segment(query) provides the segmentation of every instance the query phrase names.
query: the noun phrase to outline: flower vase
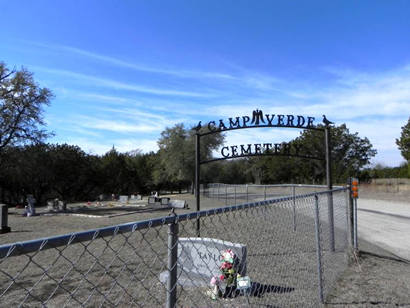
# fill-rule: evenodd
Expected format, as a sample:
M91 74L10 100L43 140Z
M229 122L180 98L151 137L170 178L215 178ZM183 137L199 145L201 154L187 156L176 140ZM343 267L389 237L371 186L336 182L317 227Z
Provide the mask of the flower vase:
M236 286L234 285L229 285L231 286L226 286L222 296L224 298L230 298L235 297L236 293Z

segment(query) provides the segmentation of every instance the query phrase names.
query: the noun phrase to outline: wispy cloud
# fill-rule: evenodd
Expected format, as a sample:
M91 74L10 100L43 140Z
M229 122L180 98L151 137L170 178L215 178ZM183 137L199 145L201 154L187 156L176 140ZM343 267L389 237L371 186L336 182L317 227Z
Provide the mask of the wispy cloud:
M106 95L95 93L88 93L84 92L70 91L70 94L75 96L81 98L94 102L107 102L111 104L113 103L116 105L126 105L140 106L144 103L138 100L126 97L117 95Z
M135 124L129 121L119 120L113 120L103 119L95 117L85 116L78 116L76 119L77 125L84 128L121 133L140 133L155 132L164 127L160 124L150 123L141 123Z
M121 82L116 80L106 79L84 74L65 70L45 68L43 67L31 66L39 71L42 71L51 74L55 74L64 76L84 82L87 82L91 85L109 88L119 90L124 90L142 93L165 96L171 96L194 97L211 97L215 95L208 93L203 93L187 91L179 90L163 89L144 86Z
M82 49L70 46L51 44L47 44L29 41L24 41L31 45L49 49L57 51L61 53L62 52L79 55L91 59L110 64L115 66L122 67L134 70L143 72L167 75L183 78L193 78L200 79L204 78L221 79L235 79L235 77L229 74L216 72L198 71L175 69L166 69L138 64L113 57L104 55L98 53L92 52Z
M172 126L178 123L182 123L187 121L187 118L178 118L173 114L171 118L164 115L151 110L149 111L141 111L140 109L132 108L124 108L120 109L110 108L98 108L99 111L106 112L122 119L139 123L144 123L145 126L151 126L155 129L161 128L162 129L168 126Z

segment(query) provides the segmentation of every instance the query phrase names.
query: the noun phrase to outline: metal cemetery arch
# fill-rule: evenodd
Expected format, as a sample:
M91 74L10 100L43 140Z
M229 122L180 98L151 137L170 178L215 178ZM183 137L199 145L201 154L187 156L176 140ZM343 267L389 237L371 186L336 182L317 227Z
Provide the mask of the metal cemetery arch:
M195 188L196 210L200 212L200 165L216 161L242 157L259 156L279 156L296 157L310 159L325 160L326 166L326 182L328 190L332 190L331 163L330 136L331 122L323 115L324 128L315 126L314 123L315 117L304 117L304 116L265 114L265 118L262 110L253 110L252 117L246 116L229 118L229 126L226 125L221 118L218 125L215 121L208 122L207 126L209 131L201 134L200 129L202 128L201 121L192 129L196 130L195 147L196 156L195 161ZM275 146L275 153L263 153L260 148L258 152L255 143L255 153L250 153L238 155L226 156L205 161L200 161L200 138L207 135L240 129L257 128L265 128L278 128L295 128L300 129L315 130L324 132L324 137L325 157L322 158L296 154L291 155L290 153L278 154L276 150L276 143ZM333 252L335 248L334 243L334 228L333 205L333 199L331 191L328 196L329 220L331 231L330 245ZM200 221L198 217L197 222L197 236L200 237ZM248 143L248 150L250 145Z

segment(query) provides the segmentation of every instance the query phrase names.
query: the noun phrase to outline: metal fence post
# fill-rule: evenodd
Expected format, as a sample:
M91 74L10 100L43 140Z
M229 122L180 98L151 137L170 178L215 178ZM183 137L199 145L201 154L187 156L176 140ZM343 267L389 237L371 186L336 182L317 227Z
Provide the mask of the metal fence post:
M225 205L227 205L227 204L228 190L227 192L228 188L228 186L226 183L225 188Z
M335 244L334 225L334 215L333 196L333 192L331 191L327 193L328 205L328 213L330 238L330 251L334 252L335 250Z
M166 308L172 308L176 307L177 297L177 267L178 245L178 226L177 221L168 225L168 269L167 292L167 297Z
M333 187L332 182L332 177L331 170L332 172L331 163L331 136L330 131L331 127L326 125L325 130L325 157L326 177L326 181L328 190L330 191L327 196L328 202L328 216L329 220L330 238L330 251L335 252L334 226L334 218L333 195L332 191Z
M357 198L354 198L353 200L354 218L354 226L353 230L354 238L353 246L356 251L358 248L358 242L357 225Z
M234 187L234 204L236 205L237 204L236 189L236 184Z
M318 196L318 195L315 195L315 230L316 240L317 260L318 282L318 288L320 304L324 302L323 295L323 288L322 271L321 252L320 231L319 207Z
M195 140L196 155L195 156L195 191L196 207L196 211L200 211L200 159L200 136L199 132L197 132ZM201 219L197 218L196 225L197 237L200 237L200 220Z
M217 196L218 201L219 199L219 195L220 187L220 183L218 183Z
M295 232L296 230L296 197L295 186L293 186L293 193L292 191L293 199L293 228Z
M264 199L265 201L267 196L266 195L266 184L264 187Z
M350 245L354 247L354 213L353 200L351 187L352 185L352 178L349 178L348 183L348 200L349 226L350 235L349 238Z
M246 199L248 203L248 184L246 184Z

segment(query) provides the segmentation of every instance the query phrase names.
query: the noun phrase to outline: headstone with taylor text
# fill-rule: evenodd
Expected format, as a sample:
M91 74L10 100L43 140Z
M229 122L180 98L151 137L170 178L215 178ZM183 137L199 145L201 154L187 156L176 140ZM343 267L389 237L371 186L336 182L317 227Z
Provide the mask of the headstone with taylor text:
M231 249L239 259L238 273L242 276L246 275L246 265L247 247L241 244L224 241L219 239L207 238L179 238L178 247L178 284L185 287L196 286L209 286L210 280L214 276L218 276L221 274L220 269L222 262L222 251L229 249ZM168 272L166 271L160 274L160 281L166 283L168 276Z

